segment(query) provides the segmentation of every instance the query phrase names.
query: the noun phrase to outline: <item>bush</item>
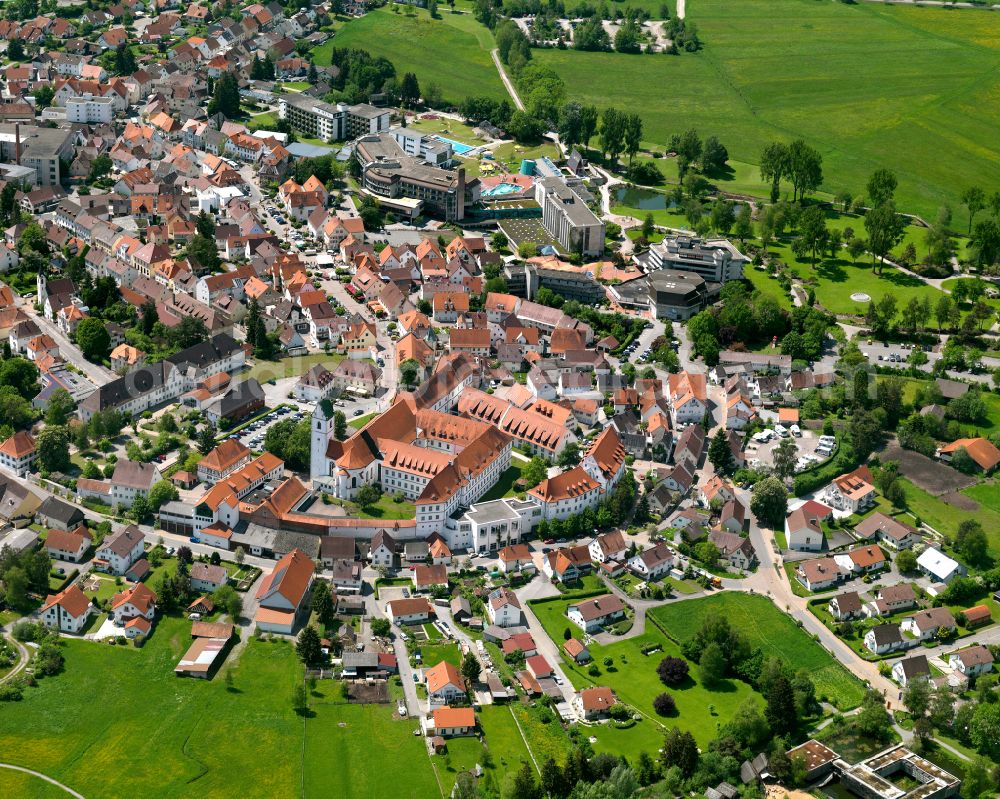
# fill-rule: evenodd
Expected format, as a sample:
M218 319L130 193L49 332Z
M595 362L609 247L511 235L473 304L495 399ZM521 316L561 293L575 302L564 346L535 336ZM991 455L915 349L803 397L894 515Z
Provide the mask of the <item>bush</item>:
M673 697L667 693L661 693L653 700L653 707L656 713L661 716L669 716L676 713L676 703Z
M17 623L12 630L13 637L20 642L36 642L41 640L47 636L47 629L40 623L32 622L25 620Z
M686 660L682 658L672 657L669 656L662 659L657 667L657 671L661 680L665 685L672 686L678 685L687 679L689 671L689 666Z
M623 721L629 718L631 714L629 708L625 705L621 703L616 703L608 711L611 718L618 721Z

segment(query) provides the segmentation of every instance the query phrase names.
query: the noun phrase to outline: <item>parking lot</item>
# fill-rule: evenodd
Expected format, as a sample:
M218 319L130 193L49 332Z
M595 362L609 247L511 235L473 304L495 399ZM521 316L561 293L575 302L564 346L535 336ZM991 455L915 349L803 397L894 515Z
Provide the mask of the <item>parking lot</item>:
M229 435L228 439L236 439L254 451L262 451L264 440L267 430L276 422L285 419L291 419L298 422L305 417L305 412L301 410L295 410L288 406L281 406L271 411L268 415L246 427L238 433Z
M885 366L901 368L909 365L909 358L915 349L923 349L928 359L927 368L940 358L940 353L934 351L927 347L923 348L919 345L915 345L907 343L895 343L886 345L871 339L862 339L859 336L858 341L859 348L868 358L871 363Z
M773 467L773 454L779 443L784 440L789 439L795 442L797 448L800 467L795 470L798 471L826 460L831 456L822 445L821 436L813 431L805 429L797 437L789 433L784 437L775 434L767 441L757 441L752 438L748 441L745 451L748 468L765 467L769 468Z

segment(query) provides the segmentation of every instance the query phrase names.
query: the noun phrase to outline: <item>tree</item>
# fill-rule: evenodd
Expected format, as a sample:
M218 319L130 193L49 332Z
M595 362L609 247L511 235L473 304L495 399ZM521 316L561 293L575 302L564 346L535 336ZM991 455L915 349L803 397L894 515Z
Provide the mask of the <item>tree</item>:
M772 454L775 473L782 479L786 480L793 476L796 468L798 455L798 448L794 440L790 438L786 438L781 440L775 449Z
M363 509L368 509L377 503L381 497L381 491L374 485L367 484L361 486L358 490L355 499L359 506Z
M93 183L105 177L110 174L113 168L113 163L109 156L103 154L96 157L91 163L91 167L88 173L87 182Z
M411 107L417 104L420 98L420 87L416 75L410 71L404 74L400 86L399 93L401 102L404 106Z
M818 151L807 145L802 139L794 141L788 148L789 168L789 175L793 188L793 202L804 197L807 192L814 190L822 183L822 158Z
M583 123L583 113L581 105L577 102L568 102L562 108L559 115L559 135L562 142L568 149L582 142ZM501 249L495 246L494 249Z
M589 145L592 138L597 133L599 114L598 110L595 105L581 107L581 140L585 147L589 149Z
M152 511L158 511L165 503L178 499L179 495L178 489L168 480L161 480L154 484L151 488L148 495L148 501Z
M666 769L677 767L684 778L690 777L698 766L699 752L697 744L692 734L687 731L682 731L676 726L667 732L661 752L661 762Z
M969 215L968 228L969 235L971 236L974 218L986 205L986 195L982 188L977 186L971 186L964 190L961 196L962 203L966 206Z
M110 346L110 335L103 320L96 317L89 317L82 320L76 328L75 337L76 342L87 359L91 361L98 362L107 357Z
M978 751L984 755L995 759L1000 758L1000 703L994 702L981 702L976 705L969 727L969 738Z
M347 423L346 416L343 411L338 410L334 412L333 418L334 424L334 435L337 440L345 440L347 437Z
M787 489L777 477L767 477L754 484L751 499L751 510L760 522L772 527L778 527L783 523L787 508Z
M812 252L812 266L815 267L817 250L822 251L828 242L829 234L826 224L826 218L823 209L817 205L811 205L803 212L799 220L799 231L800 237L805 245Z
M664 692L656 696L653 701L653 707L656 713L661 716L666 716L673 715L676 711L676 702L670 694Z
M709 448L708 457L716 471L722 474L728 474L735 468L735 462L726 431L720 428L713 437Z
M214 449L216 445L216 432L214 426L209 422L206 423L199 432L198 441L198 450L202 455L206 455Z
M609 107L604 112L601 118L600 143L602 153L614 164L624 149L626 115L617 109Z
M728 665L726 656L721 646L713 642L703 649L699 662L699 674L700 680L705 687L711 689L718 685L725 676Z
M128 43L124 41L117 46L115 51L114 62L114 70L117 75L122 76L132 75L137 69L137 64L135 56Z
M762 180L771 182L771 189L770 198L772 203L776 203L780 195L780 181L790 172L790 154L787 146L781 143L775 142L765 146L760 157L760 172Z
M470 650L465 656L462 662L461 673L467 684L471 686L478 682L482 669L481 665L474 653Z
M0 361L0 387L14 389L23 398L30 401L37 395L40 389L38 383L39 371L35 364L23 357L13 357Z
M970 565L977 567L989 564L988 539L982 525L975 519L966 519L961 522L957 530L955 542L956 548Z
M242 613L243 604L241 595L230 585L226 584L221 586L213 593L212 598L216 608L220 609L229 616L233 623L237 623Z
M510 772L505 779L501 794L501 799L541 799L539 787L532 767L527 761L515 772Z
M904 574L908 574L916 572L917 568L917 557L913 551L909 549L905 549L900 551L896 558L896 565L898 570Z
M657 667L657 672L661 681L666 685L671 686L676 686L681 684L688 678L689 672L689 666L687 660L677 657L669 656L662 659Z
M236 76L233 72L224 72L215 83L213 96L208 105L208 115L220 113L230 119L238 116L240 112L239 86Z
M713 542L705 540L698 543L694 546L694 557L699 561L710 567L715 566L719 560L721 556L719 549Z
M313 582L312 599L312 607L319 621L324 628L328 628L333 624L336 614L336 608L332 596L329 584L324 580L318 579Z
M922 679L914 679L908 681L903 694L903 703L914 719L923 718L930 708L931 694L928 682Z
M69 443L68 431L64 426L45 426L39 433L35 441L35 445L40 468L47 472L66 471L70 468Z
M296 653L306 666L316 666L322 663L323 656L319 634L313 625L307 625L298 636L296 647Z
M579 445L574 442L569 442L558 456L558 465L565 469L573 466L579 462L580 456Z
M794 691L791 683L784 673L779 673L770 683L767 689L766 696L765 718L775 734L782 734L793 732L797 726L797 715Z
M539 456L535 455L531 459L527 466L523 467L521 478L524 482L527 488L532 488L536 486L543 480L547 478L547 467L545 461Z
M45 421L47 425L58 426L63 426L67 424L76 408L76 403L66 389L59 388L50 395L46 411Z
M902 239L905 227L905 222L902 216L897 213L894 202L890 200L868 210L865 215L864 222L865 228L868 235L868 248L872 255L872 271L876 272L876 265L880 274L883 265L882 260Z
M721 143L715 135L707 138L704 143L704 147L701 158L701 163L703 171L710 174L720 172L725 168L729 155L727 149Z
M872 173L866 185L867 196L871 207L876 207L893 199L898 183L896 176L892 171L884 168L879 168Z
M14 62L18 62L23 60L25 56L22 42L18 39L14 39L9 41L6 53L9 59Z
M373 618L370 625L372 634L377 637L386 638L391 634L391 624L388 619L380 618Z
M308 695L306 687L303 682L298 682L294 690L292 703L293 708L298 715L305 715L308 710Z

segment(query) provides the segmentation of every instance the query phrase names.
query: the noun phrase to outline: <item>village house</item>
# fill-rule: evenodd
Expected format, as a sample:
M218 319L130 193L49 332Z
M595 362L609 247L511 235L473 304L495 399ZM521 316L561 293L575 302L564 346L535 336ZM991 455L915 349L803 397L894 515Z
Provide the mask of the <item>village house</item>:
M845 578L845 573L834 558L829 557L815 559L799 562L796 568L796 578L810 591L820 591L835 585Z
M607 718L611 707L616 704L617 700L611 688L605 687L590 687L583 689L574 699L578 715L586 721L592 721Z
M98 548L94 560L94 568L99 571L103 571L120 576L125 574L128 570L144 553L145 542L143 534L135 524L128 526L116 534L109 535Z
M905 687L913 680L929 680L931 676L930 668L926 655L915 655L896 662L892 668L892 677L900 686Z
M855 534L869 540L875 540L880 544L895 550L908 549L923 539L916 528L902 522L879 511L872 514L864 519L855 526Z
M586 632L591 633L625 617L626 611L626 605L617 595L607 594L597 597L591 598L572 604L567 607L566 613L570 620Z
M448 585L448 578L447 567L443 565L432 565L418 564L413 567L413 573L412 578L414 586L414 590L418 592L429 592L436 588L442 588L447 589Z
M942 607L924 609L902 620L901 629L920 641L930 640L942 632L947 633L953 632L958 629L952 612Z
M708 540L718 548L721 558L727 563L730 568L740 571L748 571L756 564L757 558L752 543L748 537L721 530L714 530L708 534Z
M37 458L35 443L33 438L27 431L18 431L4 441L0 446L0 468L17 477L22 478L32 471Z
M212 565L201 562L197 562L191 565L190 574L191 587L196 591L208 593L212 593L228 582L228 572L222 565Z
M593 659L590 653L586 646L578 638L570 638L564 643L563 648L565 654L578 664L584 664Z
M849 511L853 513L861 513L874 506L877 492L873 484L873 477L867 466L860 466L854 471L835 478L828 487L825 498L837 509Z
M264 578L256 596L259 606L255 619L258 628L265 631L290 635L307 607L315 569L313 561L302 550L294 549L278 561L273 571Z
M597 536L589 545L589 551L592 560L598 563L605 563L611 561L620 561L624 559L628 550L622 532L617 530Z
M487 613L492 624L501 627L521 626L523 622L523 615L520 603L514 592L504 586L491 591L486 602Z
M994 660L993 656L989 649L982 645L976 645L950 654L948 660L948 666L967 678L972 678L992 671Z
M674 553L663 541L637 554L628 560L628 567L634 574L647 581L656 580L670 572L674 562Z
M966 569L964 565L944 554L939 550L933 547L927 547L917 558L918 569L924 574L930 577L937 582L948 584L954 577L966 575Z
M904 648L904 642L898 625L889 623L878 625L869 629L864 638L864 643L867 649L874 654L879 655L898 650Z
M49 556L54 559L75 562L80 562L91 544L92 538L87 528L82 525L72 531L53 529L49 530L45 542L45 548Z
M125 628L125 636L131 638L148 635L152 627L152 622L155 616L157 595L143 583L139 582L128 589L115 595L111 602L111 615L116 625Z
M468 707L462 707L456 708L444 707L433 710L433 728L434 734L445 738L459 736L473 735L476 730L476 720L474 708Z
M448 661L442 661L436 665L424 670L425 685L431 705L447 705L455 701L462 700L466 697L465 685L457 667Z
M39 617L44 625L49 628L60 632L75 634L80 633L86 626L91 614L95 610L90 600L75 583L57 594L48 596L45 602L39 610Z
M425 597L411 597L413 598L392 600L387 603L387 614L391 622L397 625L412 624L421 624L429 620L433 614L433 608Z
M237 439L231 439L227 438L215 447L198 462L197 475L200 480L211 486L225 479L231 474L250 462L252 455L250 449Z
M530 549L527 544L512 544L501 549L498 553L499 567L501 572L507 574L519 572L534 572L535 568Z
M863 608L863 604L859 594L854 591L846 591L832 598L828 604L828 609L832 617L837 621L845 621L861 617Z
M865 615L872 617L887 616L916 606L917 600L912 584L906 583L900 583L892 585L879 587L876 592L876 599L864 607Z

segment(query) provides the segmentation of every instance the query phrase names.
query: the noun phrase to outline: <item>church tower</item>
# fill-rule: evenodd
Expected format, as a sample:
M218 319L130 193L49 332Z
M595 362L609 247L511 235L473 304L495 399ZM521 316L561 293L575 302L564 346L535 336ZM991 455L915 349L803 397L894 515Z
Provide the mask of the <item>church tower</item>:
M318 477L329 476L328 464L326 456L328 445L334 434L333 411L332 403L325 399L318 403L312 416L310 474L311 479L315 481Z

